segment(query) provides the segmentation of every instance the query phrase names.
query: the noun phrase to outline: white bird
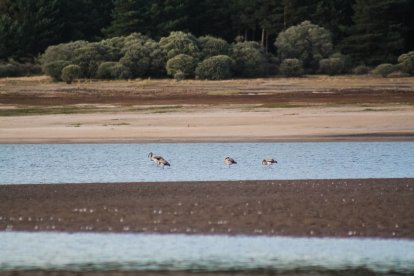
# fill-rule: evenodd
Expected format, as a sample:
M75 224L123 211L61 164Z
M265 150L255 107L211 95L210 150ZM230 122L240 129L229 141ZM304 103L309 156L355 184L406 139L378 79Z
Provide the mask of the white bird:
M262 161L262 165L264 165L269 166L274 164L278 162L277 161L273 159L263 159Z
M230 167L231 165L236 164L238 163L234 160L235 159L229 157L225 157L224 162L224 163Z

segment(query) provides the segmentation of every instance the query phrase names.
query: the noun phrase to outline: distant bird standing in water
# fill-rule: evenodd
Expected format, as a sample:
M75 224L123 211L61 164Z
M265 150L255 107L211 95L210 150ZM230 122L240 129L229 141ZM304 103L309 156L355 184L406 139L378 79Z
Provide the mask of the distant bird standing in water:
M155 165L157 165L159 160L164 159L163 157L156 155L154 155L151 151L148 155L148 158L152 161L153 161Z
M151 152L148 154L148 158L153 161L156 166L160 166L162 167L166 166L170 166L170 163L165 159L161 156L155 155Z
M163 158L159 159L157 162L157 166L162 166L160 167L164 168L164 166L169 166L170 168L170 163L166 160Z
M277 163L277 161L273 159L263 159L262 161L262 165L270 166L276 163Z
M224 160L224 163L230 167L231 165L236 164L238 163L232 158L228 157L227 156Z

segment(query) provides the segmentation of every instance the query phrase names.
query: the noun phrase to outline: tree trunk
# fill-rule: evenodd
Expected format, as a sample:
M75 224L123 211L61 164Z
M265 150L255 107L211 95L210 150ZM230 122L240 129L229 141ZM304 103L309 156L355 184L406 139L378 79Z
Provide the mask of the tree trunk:
M266 45L265 36L266 38L266 32L264 28L262 28L261 43L261 44L264 48Z
M289 2L285 0L284 3L284 11L283 16L284 24L283 22L284 30L288 29L287 28L287 12L288 6L287 8L288 3Z
M266 53L268 53L268 49L269 47L268 43L269 39L269 33L267 32L266 31L265 44Z

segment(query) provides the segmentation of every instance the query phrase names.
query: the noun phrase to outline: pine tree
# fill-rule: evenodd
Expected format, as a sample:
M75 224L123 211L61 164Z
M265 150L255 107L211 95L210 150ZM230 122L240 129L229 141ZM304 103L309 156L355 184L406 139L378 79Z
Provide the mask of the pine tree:
M257 18L258 24L261 29L261 44L265 49L269 49L269 36L272 35L276 36L280 32L284 29L284 24L283 20L284 18L283 1L279 0L280 1L268 0L258 0L258 7L256 11L255 16Z
M368 65L376 65L382 63L395 63L397 57L402 51L404 47L404 41L402 35L403 29L400 23L399 14L396 12L403 3L404 5L405 0L356 0L355 4L353 8L355 12L353 19L354 25L352 26L350 36L345 39L342 45L342 49L345 54L349 54L353 59L355 63L364 63Z
M255 17L256 7L257 9L256 1L252 0L230 0L231 17L232 23L234 27L238 32L238 34L242 36L244 40L256 40L256 33L258 24L257 23L257 18Z
M148 14L149 10L149 6L151 1L141 0L114 0L114 7L112 13L112 21L110 26L103 31L108 37L121 36L128 35L134 32L139 32L144 34L148 34L150 32L149 23L150 22Z
M1 56L20 58L32 58L44 50L50 45L60 42L62 38L63 23L61 19L61 0L40 0L36 1L24 0L17 0L15 1L2 1L0 8L2 12L0 19L0 36L2 40L0 47L4 54L0 53Z
M312 19L312 22L327 29L331 31L334 44L340 41L346 36L346 31L352 23L352 18L353 12L352 7L353 1L345 0L321 0L317 2L316 7L315 13Z
M189 10L190 8L191 0L154 0L150 1L147 1L151 3L149 10L150 21L145 23L151 27L151 35L154 37L159 38L167 35L171 32L180 30L188 33L190 24Z
M197 36L211 35L217 37L225 39L228 41L232 41L238 33L234 29L231 19L230 1L214 0L202 0L200 1L192 1L192 2L189 8L189 13L191 16L189 27L190 32Z
M111 14L113 6L112 0L73 0L69 1L64 1L63 8L65 27L65 35L64 40L67 41L83 40L94 41L102 38L102 29L108 27L111 21Z
M306 20L313 21L313 15L315 14L316 6L316 1L300 0L283 0L284 12L284 28L285 30L290 27L298 24Z

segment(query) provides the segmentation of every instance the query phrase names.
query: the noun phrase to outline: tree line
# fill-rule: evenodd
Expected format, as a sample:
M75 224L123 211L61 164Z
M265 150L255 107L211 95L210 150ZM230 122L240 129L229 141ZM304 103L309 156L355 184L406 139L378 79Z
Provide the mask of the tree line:
M280 50L275 42L279 34L303 22L308 21L329 31L335 51L349 56L354 65L364 64L371 66L383 63L395 63L400 54L414 50L414 1L410 0L232 0L225 1L219 0L77 0L68 1L61 0L0 0L0 60L33 61L51 45L75 41L97 42L116 37L125 37L133 33L138 33L157 41L175 31L190 33L196 37L209 36L221 38L230 43L256 41L265 51L278 55Z

